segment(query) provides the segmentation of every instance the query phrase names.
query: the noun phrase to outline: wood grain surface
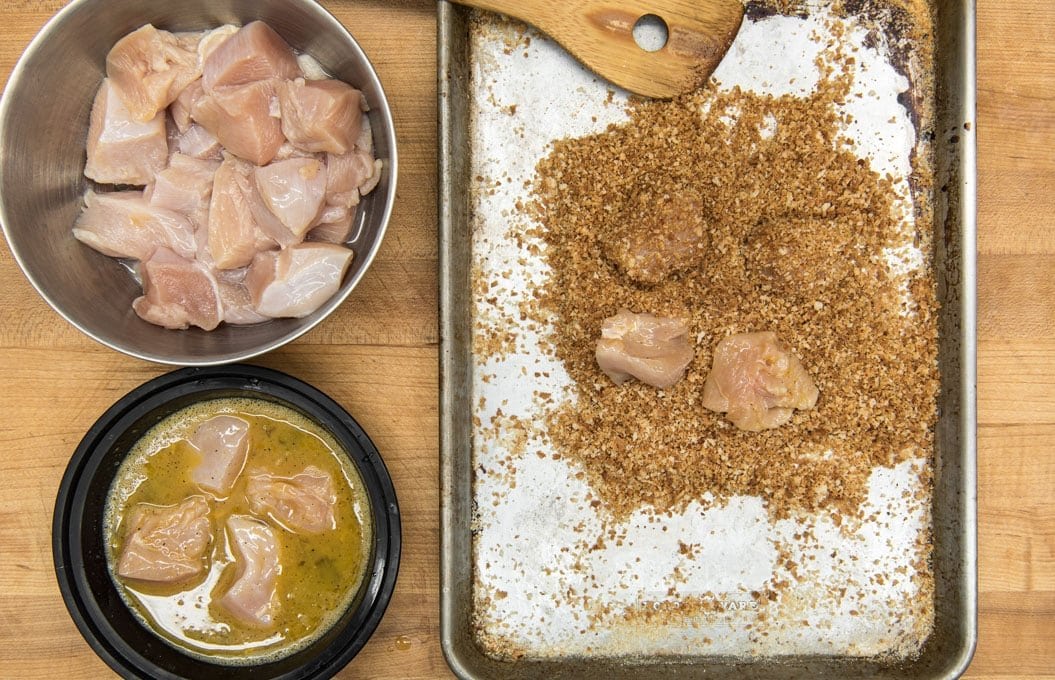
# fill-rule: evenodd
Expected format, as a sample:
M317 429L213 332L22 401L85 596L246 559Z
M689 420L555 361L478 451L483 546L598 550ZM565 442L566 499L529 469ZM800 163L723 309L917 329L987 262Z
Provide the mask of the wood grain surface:
M1055 677L1055 363L1055 125L1055 3L1045 0L978 0L979 278L979 450L980 640L969 677ZM398 489L404 524L403 562L394 599L374 638L340 676L346 678L450 678L439 647L438 582L436 122L435 5L427 0L323 0L358 37L379 70L396 118L401 158L399 199L384 246L361 286L333 317L298 341L255 362L299 376L331 395L357 417L382 451ZM117 397L168 369L121 356L82 336L52 311L25 280L6 245L0 249L0 379L0 647L0 678L98 678L111 676L80 636L63 608L52 570L50 531L55 492L69 456L88 427ZM62 4L62 0L4 0L0 5L0 79L4 80L30 38Z

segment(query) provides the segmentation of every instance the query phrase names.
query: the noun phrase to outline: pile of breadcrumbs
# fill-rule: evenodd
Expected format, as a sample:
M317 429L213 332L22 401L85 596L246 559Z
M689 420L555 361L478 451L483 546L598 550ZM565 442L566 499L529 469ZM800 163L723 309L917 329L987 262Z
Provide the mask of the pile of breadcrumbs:
M893 177L881 177L851 151L836 105L848 95L849 82L829 69L810 97L772 97L739 90L720 92L709 88L669 102L635 102L629 121L592 136L559 141L538 166L531 211L540 223L551 279L537 295L531 315L555 326L554 349L576 384L577 400L554 409L546 426L559 454L581 466L605 507L618 517L642 506L674 511L709 494L718 501L739 494L761 496L777 516L823 508L856 515L872 468L931 454L938 388L936 299L930 260L930 223L926 214L915 215L915 234L905 235L904 198L897 195ZM761 433L743 432L699 404L715 344L731 333L773 330L801 360L821 391L816 409L797 413L789 424ZM619 221L651 201L687 192L702 198L711 251L702 265L649 286L632 283L605 255L605 243L625 225ZM593 353L603 320L621 308L688 320L696 353L684 379L665 392L634 381L618 387L599 370ZM896 274L883 250L903 244L914 239L927 261L913 275Z

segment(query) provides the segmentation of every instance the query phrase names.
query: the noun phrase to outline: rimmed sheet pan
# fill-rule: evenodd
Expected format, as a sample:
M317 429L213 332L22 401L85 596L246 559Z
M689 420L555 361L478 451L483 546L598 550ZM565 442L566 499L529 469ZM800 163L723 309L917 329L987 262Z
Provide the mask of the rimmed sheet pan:
M938 2L936 7L934 99L936 105L933 146L935 173L933 201L935 232L933 262L941 302L939 364L942 383L933 467L934 487L929 512L933 531L934 627L919 656L909 662L850 654L747 655L689 647L678 653L614 655L583 652L499 659L479 638L473 615L474 589L482 586L473 559L475 545L474 440L473 414L479 385L474 381L473 332L473 220L475 175L473 145L482 143L472 124L474 107L485 93L473 85L470 13L440 1L440 183L441 328L442 636L444 651L455 673L470 678L584 677L729 677L749 673L754 677L951 677L963 671L973 650L976 624L974 341L974 25L973 2Z

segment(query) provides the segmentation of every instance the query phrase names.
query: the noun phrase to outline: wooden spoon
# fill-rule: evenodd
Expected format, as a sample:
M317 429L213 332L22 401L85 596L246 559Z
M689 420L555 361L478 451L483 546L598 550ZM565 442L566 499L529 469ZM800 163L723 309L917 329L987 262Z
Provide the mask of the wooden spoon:
M737 35L745 11L740 0L453 0L459 4L501 13L529 23L550 36L587 67L611 82L632 92L654 98L670 98L704 85ZM649 52L639 47L633 35L635 24L646 15L658 16L667 26L667 41L659 50Z

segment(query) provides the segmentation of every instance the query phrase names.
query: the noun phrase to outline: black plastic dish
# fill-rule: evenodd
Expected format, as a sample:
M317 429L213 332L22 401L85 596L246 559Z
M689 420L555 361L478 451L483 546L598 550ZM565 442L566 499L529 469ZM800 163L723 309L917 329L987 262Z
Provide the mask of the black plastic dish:
M355 420L333 400L308 384L279 372L246 364L220 367L183 369L158 377L133 390L106 411L85 435L69 463L58 492L53 525L53 555L58 582L65 604L82 635L102 660L124 677L158 679L217 677L295 679L332 677L361 650L379 623L394 591L401 548L401 526L397 501L391 478L375 446ZM129 449L145 431L176 410L203 400L240 396L275 401L302 413L330 432L350 455L362 478L369 497L374 537L367 574L356 598L335 625L313 644L279 661L243 666L216 664L185 654L150 631L131 613L116 589L108 571L102 527L106 499L111 482Z

